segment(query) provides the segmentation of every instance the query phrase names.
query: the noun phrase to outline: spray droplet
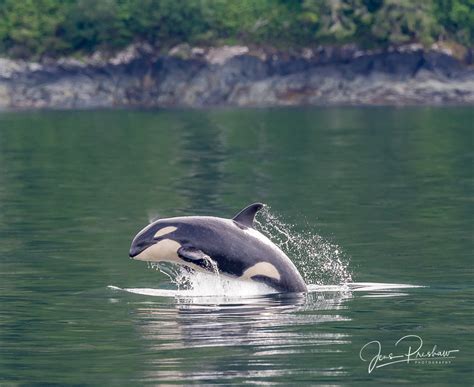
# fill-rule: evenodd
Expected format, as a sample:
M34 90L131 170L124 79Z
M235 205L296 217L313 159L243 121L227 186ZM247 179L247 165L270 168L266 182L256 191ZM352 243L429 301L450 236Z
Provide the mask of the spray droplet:
M348 267L348 259L338 246L309 231L301 232L296 231L294 225L283 222L279 217L270 211L270 207L266 206L259 213L256 222L259 230L272 240L276 244L290 257L300 271L306 282L312 284L322 284L326 285L352 282L352 277Z

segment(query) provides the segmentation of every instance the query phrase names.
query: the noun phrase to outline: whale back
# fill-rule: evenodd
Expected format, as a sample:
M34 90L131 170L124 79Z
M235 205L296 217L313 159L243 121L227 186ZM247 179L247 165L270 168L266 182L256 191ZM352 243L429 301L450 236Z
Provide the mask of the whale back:
M171 219L169 225L177 228L172 237L182 245L191 247L202 252L216 263L220 272L227 275L244 279L250 279L265 283L279 290L301 292L306 291L306 285L295 266L285 253L265 236L253 228L245 226L239 221L213 217L187 217Z

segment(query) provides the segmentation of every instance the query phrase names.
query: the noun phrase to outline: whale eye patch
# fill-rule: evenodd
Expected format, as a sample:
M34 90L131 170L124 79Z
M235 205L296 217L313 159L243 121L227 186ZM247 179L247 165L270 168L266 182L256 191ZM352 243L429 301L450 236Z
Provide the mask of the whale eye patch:
M159 230L155 233L154 238L158 238L158 237L166 235L173 232L177 230L177 227L172 226L168 226Z

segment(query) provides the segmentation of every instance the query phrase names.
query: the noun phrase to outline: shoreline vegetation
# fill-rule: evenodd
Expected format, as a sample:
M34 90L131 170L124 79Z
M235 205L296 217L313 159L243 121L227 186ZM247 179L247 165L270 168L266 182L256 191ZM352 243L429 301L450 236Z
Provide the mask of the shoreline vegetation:
M405 0L243 0L237 1L215 0L105 0L98 2L91 0L3 0L0 5L0 110L31 108L169 107L327 105L407 105L474 104L474 0L428 0L421 2Z
M135 43L146 43L162 53L179 44L207 47L229 45L272 47L285 52L293 48L315 47L320 45L333 46L352 44L364 49L384 49L395 46L411 44L421 44L426 48L435 43L448 48L461 60L471 57L474 44L474 0L210 0L1 0L0 5L0 56L16 59L36 60L66 56L86 56L98 51L112 55Z

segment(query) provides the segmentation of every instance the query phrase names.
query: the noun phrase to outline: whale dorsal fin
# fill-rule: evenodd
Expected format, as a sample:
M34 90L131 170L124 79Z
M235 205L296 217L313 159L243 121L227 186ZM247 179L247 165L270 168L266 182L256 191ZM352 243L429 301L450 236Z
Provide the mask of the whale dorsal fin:
M234 221L237 222L242 225L248 227L253 227L253 223L256 213L263 207L263 203L255 203L248 206L242 210L236 215L233 218Z

